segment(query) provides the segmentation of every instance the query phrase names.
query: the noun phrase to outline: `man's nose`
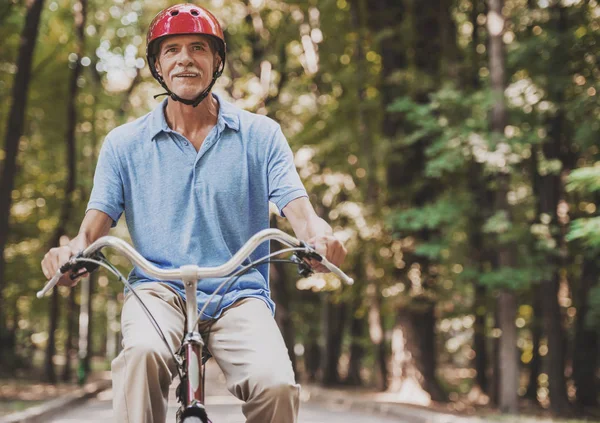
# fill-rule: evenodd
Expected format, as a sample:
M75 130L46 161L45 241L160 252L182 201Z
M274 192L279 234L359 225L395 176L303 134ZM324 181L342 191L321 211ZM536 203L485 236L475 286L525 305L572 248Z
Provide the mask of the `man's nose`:
M186 48L182 48L179 52L177 59L178 64L185 66L186 66L192 63L191 55L189 50Z

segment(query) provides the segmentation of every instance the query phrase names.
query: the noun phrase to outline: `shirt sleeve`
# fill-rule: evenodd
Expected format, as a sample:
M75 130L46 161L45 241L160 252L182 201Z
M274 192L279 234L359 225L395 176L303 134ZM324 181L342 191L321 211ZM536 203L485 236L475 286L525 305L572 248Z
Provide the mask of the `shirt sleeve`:
M124 197L123 182L119 168L120 168L118 159L108 137L107 137L102 145L95 171L92 192L87 207L86 212L92 209L102 211L111 217L113 221L112 227L115 227L124 209Z
M274 135L268 151L267 160L268 184L269 200L276 205L281 215L284 216L282 210L288 203L295 199L308 196L299 176L294 164L293 155L292 151L279 126Z

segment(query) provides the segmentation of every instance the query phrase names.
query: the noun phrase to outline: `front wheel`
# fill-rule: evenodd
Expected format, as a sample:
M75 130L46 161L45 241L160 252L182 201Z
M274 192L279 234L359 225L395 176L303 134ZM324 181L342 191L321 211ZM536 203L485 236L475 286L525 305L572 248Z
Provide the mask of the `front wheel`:
M178 417L177 421L181 423L211 423L211 421L208 417L204 405L194 400L194 404L185 408L183 408L178 411Z

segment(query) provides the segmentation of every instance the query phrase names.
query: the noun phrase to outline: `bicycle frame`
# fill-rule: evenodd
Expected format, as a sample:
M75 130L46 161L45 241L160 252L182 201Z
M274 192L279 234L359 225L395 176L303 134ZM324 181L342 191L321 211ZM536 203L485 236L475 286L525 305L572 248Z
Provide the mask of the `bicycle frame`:
M204 344L202 337L197 328L198 313L196 292L197 284L200 281L193 275L185 273L182 279L186 292L186 332L180 349L177 354L182 361L183 372L177 394L179 400L181 404L180 408L177 413L177 422L180 423L188 416L194 416L198 417L203 421L209 422L204 405L205 398L203 382L204 365L202 359L202 355ZM182 388L185 392L180 392Z
M204 366L202 354L204 346L204 341L198 329L198 307L196 293L197 284L203 278L228 276L233 273L254 250L262 242L273 239L296 249L301 250L308 254L316 254L312 248L278 229L265 229L251 237L229 261L219 266L213 267L200 267L196 265L185 265L177 269L160 269L141 256L136 250L123 240L112 236L105 236L97 240L90 245L81 253L81 257L89 257L105 247L112 247L142 269L146 274L158 281L165 280L181 280L184 285L186 297L186 331L180 349L175 353L176 365L184 372L180 372L182 378L178 394L181 405L177 413L177 422L181 423L188 417L194 416L200 418L202 422L210 423L204 404L204 393L203 378ZM70 271L67 265L77 263L77 258L72 258L68 263L62 266L48 283L37 293L37 297L41 298L54 287L63 274ZM319 257L322 265L342 279L346 284L351 285L354 281L338 268L323 257Z

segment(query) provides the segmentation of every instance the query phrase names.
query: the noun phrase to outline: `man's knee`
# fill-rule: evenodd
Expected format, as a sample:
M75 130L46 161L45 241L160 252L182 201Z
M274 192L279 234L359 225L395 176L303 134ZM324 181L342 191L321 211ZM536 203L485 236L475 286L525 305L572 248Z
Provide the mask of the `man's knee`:
M266 399L273 400L296 400L299 396L299 385L297 385L292 377L280 375L268 368L267 370L254 375L253 388L251 391L251 397L261 396Z
M170 352L166 348L166 346L161 343L156 343L145 340L136 340L127 344L123 352L126 356L126 359L138 363L146 363L147 366L155 367L156 366L169 366L172 359Z
M262 395L266 397L269 400L273 402L285 401L286 402L291 401L296 402L299 398L299 385L294 383L286 382L280 382L275 384L269 385L263 388Z

